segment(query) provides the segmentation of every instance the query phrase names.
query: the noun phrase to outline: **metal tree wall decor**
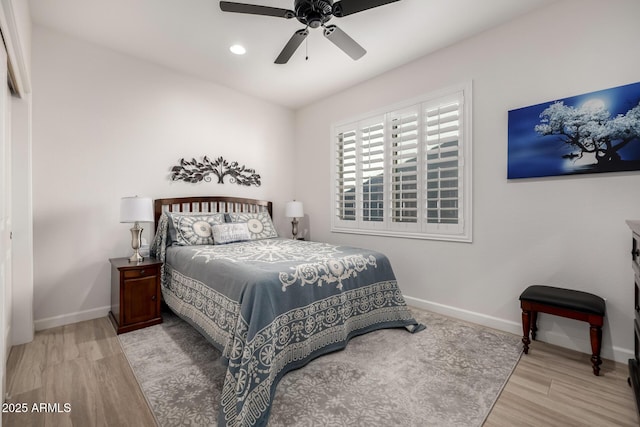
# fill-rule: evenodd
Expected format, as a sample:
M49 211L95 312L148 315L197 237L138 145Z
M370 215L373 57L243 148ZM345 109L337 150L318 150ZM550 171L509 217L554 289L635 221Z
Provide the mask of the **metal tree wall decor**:
M210 182L212 179L211 174L217 175L219 184L224 184L224 176L230 176L229 183L235 183L239 185L249 186L253 185L257 186L261 186L261 179L259 174L255 173L255 169L246 168L244 165L240 166L237 161L229 162L220 157L212 161L205 155L200 162L195 159L188 161L183 158L179 161L180 164L172 167L170 178L173 181L183 181L193 183L203 182L201 181Z

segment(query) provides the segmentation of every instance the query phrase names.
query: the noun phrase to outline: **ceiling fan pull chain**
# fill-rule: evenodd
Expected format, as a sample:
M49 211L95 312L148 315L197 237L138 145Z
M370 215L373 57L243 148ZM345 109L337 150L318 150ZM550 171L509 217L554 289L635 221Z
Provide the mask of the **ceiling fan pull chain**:
M308 53L308 39L309 38L305 39L305 59L307 62L309 58Z

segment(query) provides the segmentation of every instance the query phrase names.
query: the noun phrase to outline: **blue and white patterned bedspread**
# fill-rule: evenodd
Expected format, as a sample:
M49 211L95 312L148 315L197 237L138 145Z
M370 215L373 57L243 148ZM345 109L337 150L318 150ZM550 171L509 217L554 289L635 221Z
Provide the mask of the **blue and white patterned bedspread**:
M221 398L219 426L266 426L277 383L286 372L304 365L315 357L343 348L351 337L381 328L406 327L411 333L425 328L416 322L405 303L388 260L384 255L371 251L322 243L280 239L268 239L224 245L170 247L165 250L156 249L157 257L166 257L162 286L165 302L179 315L190 323L220 349L228 365Z

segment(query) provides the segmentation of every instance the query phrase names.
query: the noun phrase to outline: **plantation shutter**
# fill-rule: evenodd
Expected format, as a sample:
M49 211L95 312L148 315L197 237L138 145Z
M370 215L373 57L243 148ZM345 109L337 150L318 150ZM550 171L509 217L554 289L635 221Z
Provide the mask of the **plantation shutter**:
M465 84L379 110L368 115L332 126L334 157L334 214L332 218L332 231L341 232L466 242L472 242L471 109L471 84Z
M360 158L362 191L362 221L382 222L384 219L384 123L380 121L362 127L361 131Z
M339 132L337 136L336 149L336 192L335 196L336 204L336 215L339 220L344 221L356 221L356 190L357 166L356 162L357 158L356 153L356 128Z
M418 132L418 124L419 116L418 107L391 113L389 122L390 134L390 155L391 187L390 196L392 201L391 218L392 223L417 223L419 215L418 192L419 178L419 164L420 150Z
M423 139L426 151L425 165L426 171L425 178L426 212L427 228L434 227L455 230L462 228L462 181L461 176L463 164L462 152L460 142L462 103L462 93L452 99L440 100L436 103L431 103L423 108L424 130Z

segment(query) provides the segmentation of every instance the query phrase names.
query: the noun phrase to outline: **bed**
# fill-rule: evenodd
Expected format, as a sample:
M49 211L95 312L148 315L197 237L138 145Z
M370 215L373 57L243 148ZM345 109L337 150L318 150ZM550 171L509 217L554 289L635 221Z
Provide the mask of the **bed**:
M263 426L267 424L272 401L278 382L286 372L299 368L318 356L344 348L353 336L384 328L405 328L412 333L424 329L415 320L406 305L386 255L368 250L278 237L272 222L272 202L230 197L188 197L155 200L156 232L151 250L153 255L164 262L162 273L162 293L164 301L175 313L193 326L221 351L227 370L222 390L218 420L220 426Z

